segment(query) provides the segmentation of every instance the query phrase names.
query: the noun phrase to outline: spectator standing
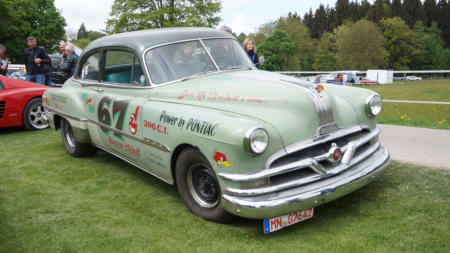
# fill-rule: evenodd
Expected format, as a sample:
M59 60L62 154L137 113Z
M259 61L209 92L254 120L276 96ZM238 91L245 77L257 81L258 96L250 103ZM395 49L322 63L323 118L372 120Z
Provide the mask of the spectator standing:
M6 51L6 47L2 44L0 44L0 75L6 75L8 66L8 61L3 59L4 55Z
M31 36L27 38L27 42L28 48L24 48L24 61L27 71L27 81L34 82L41 84L45 84L45 77L44 73L43 64L45 62L49 63L48 56L44 48L38 47L36 41L35 37Z
M348 75L347 74L343 74L342 84L345 86L347 85L348 77Z
M61 71L63 72L65 76L65 80L69 79L73 74L73 71L75 68L77 60L75 58L73 54L72 49L70 46L66 46L65 49L63 56L63 59L60 66Z
M256 66L260 65L259 64L259 59L257 54L254 40L251 38L246 38L244 41L243 46L247 53L250 58L255 65Z
M65 51L66 43L67 42L61 41L59 45L60 52L61 56L63 56Z
M75 61L75 66L74 64L72 71L72 75L75 71L76 65L76 63L78 60L79 56L75 51L73 44L71 44L69 45L71 52L72 56Z

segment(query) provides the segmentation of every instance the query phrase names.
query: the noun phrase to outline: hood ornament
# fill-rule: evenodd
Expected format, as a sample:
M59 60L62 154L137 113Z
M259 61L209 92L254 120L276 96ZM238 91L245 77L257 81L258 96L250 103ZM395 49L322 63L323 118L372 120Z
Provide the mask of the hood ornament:
M315 87L318 93L322 92L323 90L324 92L324 86L321 84L317 84L319 85L315 85L317 86Z

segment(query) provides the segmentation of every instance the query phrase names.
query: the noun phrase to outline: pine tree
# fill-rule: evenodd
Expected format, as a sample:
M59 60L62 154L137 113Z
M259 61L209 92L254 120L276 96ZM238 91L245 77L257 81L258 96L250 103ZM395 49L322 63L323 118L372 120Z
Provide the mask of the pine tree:
M417 21L421 21L425 24L425 14L423 6L421 2L421 0L404 0L403 3L403 8L404 10L401 17L411 28L415 23Z
M80 27L77 34L77 40L85 38L88 38L89 36L89 35L85 27L84 22L83 22Z
M402 4L401 0L393 0L391 5L392 15L394 17L401 17L403 15L402 12Z
M432 21L436 21L437 16L437 11L436 0L425 0L423 5L426 19L425 25L428 27L431 26Z
M336 12L336 16L335 17L336 21L335 22L336 27L342 25L346 19L349 19L350 10L349 6L350 8L349 0L337 0L335 8Z
M327 14L324 6L321 4L319 8L316 11L313 20L312 25L312 29L310 30L312 39L316 39L319 38L322 34L323 32L327 31L328 25L327 18Z
M444 40L447 48L450 48L450 2L448 3L444 0L440 0L437 5L437 10L436 21L438 24L439 29L442 31L442 37Z
M312 27L313 17L313 15L312 8L310 8L309 12L305 13L304 17L303 18L303 24L305 24L311 32Z

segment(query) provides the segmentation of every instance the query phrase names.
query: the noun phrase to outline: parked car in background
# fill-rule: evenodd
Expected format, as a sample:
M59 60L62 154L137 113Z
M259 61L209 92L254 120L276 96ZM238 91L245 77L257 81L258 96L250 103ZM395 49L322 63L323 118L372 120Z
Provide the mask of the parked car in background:
M6 75L10 75L15 72L20 71L25 71L25 65L21 64L9 64L8 67Z
M389 165L389 153L378 141L379 130L376 126L376 116L381 112L382 100L378 94L369 90L335 85L317 84L281 74L258 70L233 36L218 29L206 28L170 28L139 31L108 36L91 42L80 57L74 76L59 89L48 89L44 95L44 107L51 127L60 131L65 149L71 156L78 157L94 154L93 146L106 151L171 184L176 184L181 197L192 213L211 221L226 222L235 215L248 218L264 219L264 232L268 233L312 217L314 207L343 196L369 183Z
M414 81L418 80L422 80L422 78L420 77L415 76L411 75L413 76L406 76L406 80Z
M42 94L50 87L42 85L21 80L5 77L0 75L0 127L5 127L22 126L29 130L36 130L48 128L48 123L45 117L42 105Z

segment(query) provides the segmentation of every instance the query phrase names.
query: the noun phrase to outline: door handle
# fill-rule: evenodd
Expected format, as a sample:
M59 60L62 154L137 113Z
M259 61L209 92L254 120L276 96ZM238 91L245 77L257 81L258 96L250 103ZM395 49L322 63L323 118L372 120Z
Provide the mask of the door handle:
M100 93L101 93L105 90L101 88L96 88L98 87L94 88L94 90Z

